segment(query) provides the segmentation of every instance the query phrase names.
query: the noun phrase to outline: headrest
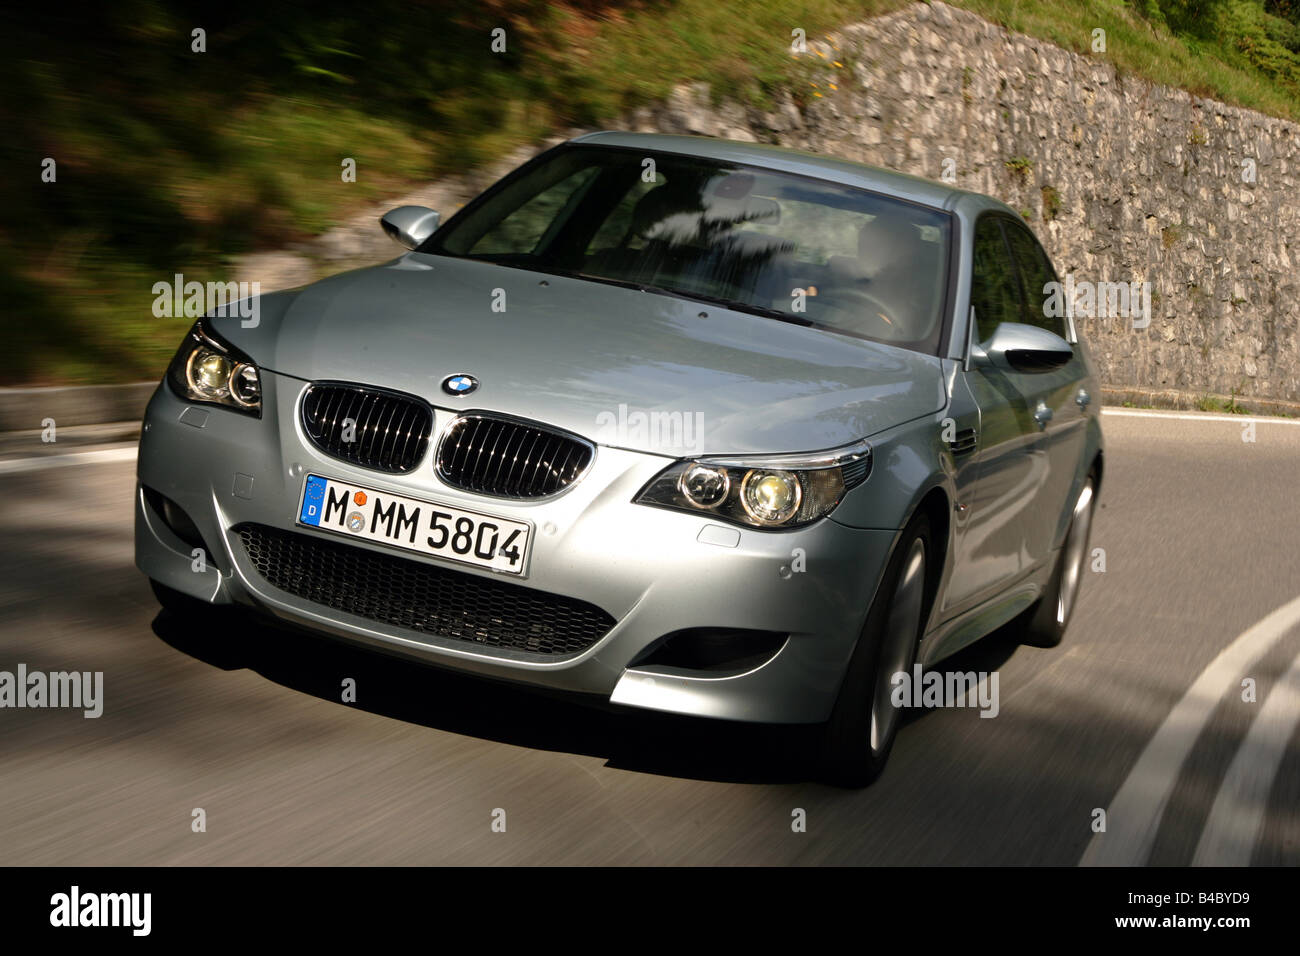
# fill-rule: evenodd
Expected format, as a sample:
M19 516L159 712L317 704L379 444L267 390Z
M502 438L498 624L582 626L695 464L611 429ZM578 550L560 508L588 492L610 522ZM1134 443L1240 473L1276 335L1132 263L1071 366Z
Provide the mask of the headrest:
M865 263L876 265L890 263L915 253L923 240L918 229L905 215L893 210L879 212L874 218L860 226L858 234L858 257Z

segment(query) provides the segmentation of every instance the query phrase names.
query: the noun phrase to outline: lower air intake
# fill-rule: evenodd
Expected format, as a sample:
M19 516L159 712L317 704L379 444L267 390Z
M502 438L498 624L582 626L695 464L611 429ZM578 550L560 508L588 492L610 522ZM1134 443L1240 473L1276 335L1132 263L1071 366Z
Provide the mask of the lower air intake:
M273 587L310 602L406 630L490 648L502 648L552 658L580 653L599 641L616 623L610 615L593 605L571 598L299 533L285 531L258 524L242 524L235 529L259 574Z

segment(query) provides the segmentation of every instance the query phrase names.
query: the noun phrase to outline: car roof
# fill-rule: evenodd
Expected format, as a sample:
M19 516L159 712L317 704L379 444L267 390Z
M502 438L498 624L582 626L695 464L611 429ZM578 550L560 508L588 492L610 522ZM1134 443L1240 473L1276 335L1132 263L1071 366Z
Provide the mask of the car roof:
M742 164L802 175L878 192L935 208L950 209L961 197L972 197L982 201L975 205L1005 208L1003 203L991 197L959 189L947 184L864 164L800 150L763 144L687 135L603 131L591 133L568 140L570 144L606 146L674 153Z

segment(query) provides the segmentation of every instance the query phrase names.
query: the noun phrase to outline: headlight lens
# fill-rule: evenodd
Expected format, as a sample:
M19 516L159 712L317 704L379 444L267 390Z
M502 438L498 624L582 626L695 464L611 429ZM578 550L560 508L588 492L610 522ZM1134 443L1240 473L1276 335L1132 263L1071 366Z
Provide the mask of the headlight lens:
M742 506L748 515L761 525L781 525L797 512L803 494L798 477L791 472L750 470L742 480L740 499Z
M219 405L261 417L260 371L249 358L217 336L204 319L200 319L190 330L168 369L167 380L178 396L189 401Z
M696 462L688 465L681 473L679 480L679 489L686 500L692 506L703 509L712 509L723 503L730 490L730 478L726 469L707 466Z
M839 449L816 453L731 459L711 458L678 461L650 481L634 499L638 503L668 507L697 513L706 512L721 519L758 528L787 529L806 525L830 513L842 499L845 493L863 482L871 469L871 449L865 441Z

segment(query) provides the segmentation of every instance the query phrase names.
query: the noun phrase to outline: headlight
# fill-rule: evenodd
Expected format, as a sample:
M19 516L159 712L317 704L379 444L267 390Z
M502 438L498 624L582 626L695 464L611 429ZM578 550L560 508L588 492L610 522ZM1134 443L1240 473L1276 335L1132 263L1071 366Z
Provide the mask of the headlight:
M178 396L189 401L219 405L261 417L261 391L259 370L247 356L215 335L204 319L200 319L190 330L168 369L167 380Z
M795 515L801 503L802 491L799 478L791 472L779 471L751 470L744 477L741 484L740 500L745 512L759 524L768 526L782 524Z
M638 503L668 507L696 513L707 513L723 520L768 529L787 529L805 525L830 513L848 491L865 481L871 468L871 446L865 440L844 448L814 453L743 458L704 458L678 461L651 480L633 500Z

